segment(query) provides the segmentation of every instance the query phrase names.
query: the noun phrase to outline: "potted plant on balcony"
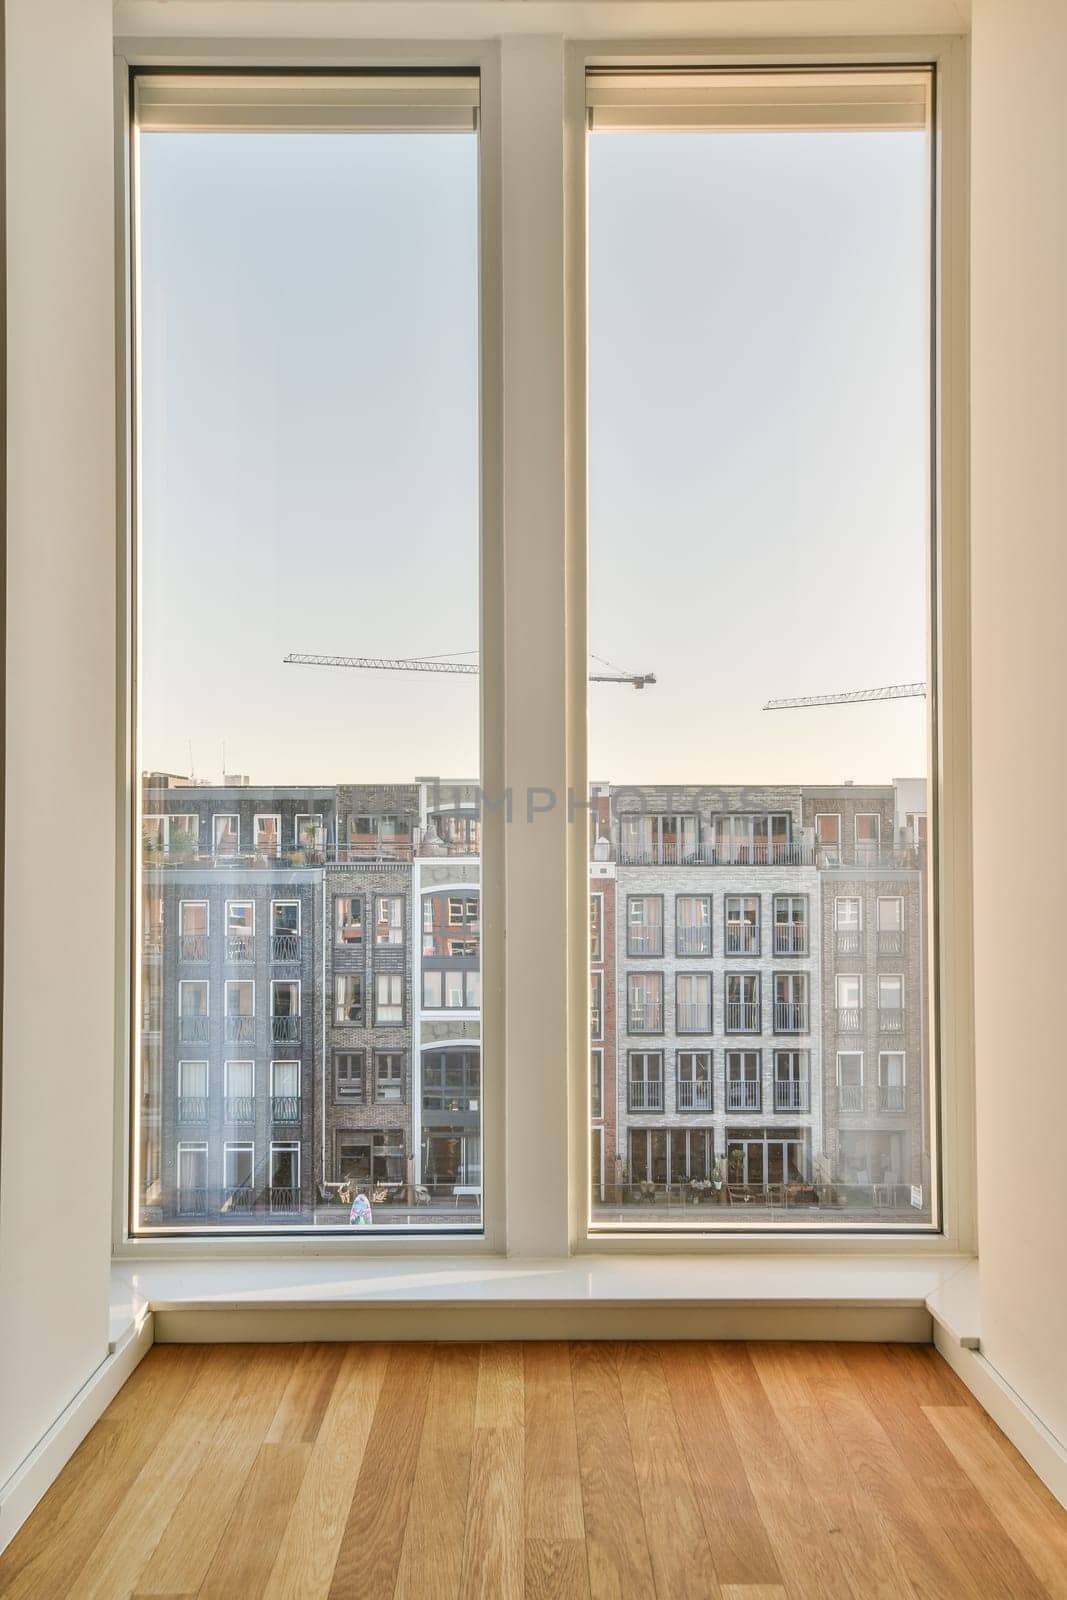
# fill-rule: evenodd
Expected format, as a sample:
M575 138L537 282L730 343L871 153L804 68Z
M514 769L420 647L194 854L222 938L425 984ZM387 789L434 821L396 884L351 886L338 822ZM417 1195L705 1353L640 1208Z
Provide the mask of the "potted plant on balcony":
M186 828L171 828L169 835L169 852L172 857L185 860L190 859L197 854L198 843L193 831Z

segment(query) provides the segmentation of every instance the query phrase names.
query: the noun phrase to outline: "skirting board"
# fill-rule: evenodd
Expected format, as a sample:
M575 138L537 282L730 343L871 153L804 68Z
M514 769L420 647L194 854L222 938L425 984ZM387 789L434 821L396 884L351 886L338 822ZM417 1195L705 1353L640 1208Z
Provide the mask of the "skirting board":
M151 1347L154 1339L153 1316L147 1312L136 1325L130 1327L62 1412L44 1436L0 1488L0 1551L6 1547Z

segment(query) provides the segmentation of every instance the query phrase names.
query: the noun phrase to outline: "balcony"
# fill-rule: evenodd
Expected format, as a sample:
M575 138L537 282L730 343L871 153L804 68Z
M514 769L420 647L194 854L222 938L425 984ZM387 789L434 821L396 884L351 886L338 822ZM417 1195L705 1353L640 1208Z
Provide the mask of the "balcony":
M630 1079L628 1109L632 1112L658 1112L663 1110L663 1084L660 1080L650 1081Z
M862 931L858 929L837 929L835 933L835 945L836 953L840 955L856 955L862 953L863 942Z
M727 1110L759 1111L761 1103L761 1086L758 1080L728 1080L726 1084L726 1094Z
M301 1116L301 1098L298 1094L294 1096L276 1095L271 1097L271 1115L273 1123L299 1123Z
M797 1112L806 1113L810 1111L809 1085L808 1080L776 1079L774 1085L774 1112Z
M226 1016L226 1037L227 1041L252 1042L254 1038L255 1026L255 1019L253 1015L231 1014Z
M877 954L882 955L899 955L903 953L904 947L904 939L903 930L878 930L877 937Z
M202 1122L207 1119L208 1109L207 1096L200 1096L178 1095L178 1122L183 1123Z
M235 933L231 932L227 934L226 945L226 961L253 961L255 957L255 939L253 933Z
M207 1204L208 1192L206 1187L179 1187L177 1197L177 1209L179 1214L185 1216L205 1216L207 1212Z
M732 1033L759 1032L761 1027L760 1004L754 1001L728 1001L725 1008L725 1030Z
M270 1200L270 1209L273 1214L298 1214L300 1207L300 1191L298 1187L272 1185L269 1192Z
M676 1007L676 1030L680 1033L709 1033L713 1031L713 1005L709 1003L679 1003Z
M644 866L700 865L705 866L812 866L816 864L815 848L796 842L756 842L724 844L705 843L697 844L680 844L669 842L648 844L622 843L619 850L619 859L622 864Z
M627 954L631 956L661 956L663 952L663 931L661 926L629 926L627 933Z
M838 1089L838 1108L844 1112L861 1112L863 1108L863 1086L859 1084L839 1084Z
M662 1002L654 1001L630 1006L628 1012L628 1031L632 1033L658 1033L662 1031Z
M239 1095L235 1096L226 1096L224 1106L224 1113L226 1121L236 1123L251 1122L255 1121L255 1101L253 1095Z
M677 1107L679 1111L711 1111L713 1107L712 1083L707 1080L679 1080L677 1084Z
M195 1015L184 1015L179 1018L179 1028L180 1040L185 1043L194 1042L207 1042L209 1030L209 1018L205 1013Z
M898 1033L904 1031L904 1011L902 1007L878 1007L878 1025L880 1031Z
M808 927L806 923L775 923L774 928L774 955L792 955L800 956L808 954Z
M300 936L292 931L272 934L272 962L294 962L300 959Z
M712 934L710 926L685 926L676 928L676 954L680 956L710 956L712 952Z
M300 1031L300 1017L289 1015L276 1015L271 1017L271 1042L291 1043L299 1041Z
M863 1027L863 1020L862 1007L837 1007L836 1012L836 1030L839 1034L861 1032Z
M760 933L758 924L746 922L728 922L725 927L725 954L730 955L759 955Z
M809 1009L807 1001L776 1001L774 1007L774 1032L779 1033L803 1033L809 1031Z
M884 1112L903 1112L905 1108L905 1089L903 1085L880 1085L879 1090L879 1109Z
M184 933L180 935L180 958L183 962L194 961L203 961L207 959L208 951L208 936L202 932L196 933Z
M248 1214L254 1210L255 1200L255 1192L251 1184L225 1188L223 1202L219 1210L224 1214Z

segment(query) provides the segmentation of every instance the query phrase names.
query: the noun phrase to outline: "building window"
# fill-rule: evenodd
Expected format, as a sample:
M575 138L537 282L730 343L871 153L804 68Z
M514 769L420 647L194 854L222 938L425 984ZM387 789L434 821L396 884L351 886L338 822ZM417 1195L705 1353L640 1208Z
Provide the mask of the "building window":
M679 1051L677 1057L676 1103L678 1112L709 1112L713 1110L712 1053L708 1051Z
M299 1214L301 1198L300 1185L300 1144L287 1142L283 1143L272 1143L270 1154L270 1208L272 1213L284 1215Z
M762 1025L761 1012L760 975L728 972L725 977L725 1031L729 1033L760 1032Z
M791 972L774 974L774 1032L779 1033L807 1033L810 1026L809 1018L808 977L806 973Z
M178 1123L205 1122L208 1114L209 1077L209 1063L205 1060L183 1060L178 1062Z
M663 897L659 895L628 895L627 900L627 955L632 956L663 956Z
M712 956L712 896L704 894L691 895L679 895L676 899L676 921L675 948L677 957Z
M600 1040L603 1036L603 1025L604 1021L603 1006L603 973L593 971L590 975L590 1020L591 1038Z
M834 901L834 928L836 953L840 955L853 955L862 953L862 903L859 897L837 897Z
M423 970L423 1009L478 1009L480 1005L480 973L476 970L441 968Z
M301 1087L300 1083L301 1065L297 1060L275 1060L270 1063L271 1087L271 1123L299 1123L301 1119Z
M712 978L711 973L678 973L676 977L676 1031L680 1033L708 1033L713 1031Z
M924 848L927 841L927 813L908 812L906 816L906 826L913 844L916 848Z
M254 848L257 854L268 857L277 857L281 850L281 814L255 814L253 821Z
M879 1053L879 1109L884 1112L902 1113L906 1108L905 1095L906 1082L905 1071L905 1053L901 1051L892 1051Z
M480 934L479 895L450 893L424 894L422 905L422 951L424 959L443 960L450 958L478 962Z
M205 1042L209 1036L209 985L207 980L181 980L178 985L179 1035L182 1042Z
M627 1025L629 1033L657 1033L663 1031L663 975L659 972L644 973L628 973L627 978Z
M603 960L603 894L591 894L590 899L590 961L599 962Z
M725 941L724 947L726 956L739 955L751 956L760 954L760 902L758 896L730 894L724 897Z
M404 1018L404 979L401 973L377 973L375 980L375 1022L376 1026L393 1025L402 1025Z
M403 922L403 900L401 896L385 895L376 897L375 942L377 946L402 946L404 941Z
M362 1102L364 1098L365 1053L361 1051L347 1051L334 1053L334 1098L339 1101L353 1101Z
M628 1053L628 1110L633 1113L663 1112L664 1107L663 1084L663 1053L659 1051L641 1051Z
M778 895L774 896L774 956L800 956L809 954L808 896L804 895Z
M879 897L877 901L877 943L879 955L901 955L904 950L903 913L903 897Z
M363 981L362 974L336 974L335 979L335 1025L348 1025L361 1023L363 1019Z
M253 901L228 901L226 905L226 961L252 961L255 957L255 909Z
M397 1052L377 1052L375 1058L375 1099L380 1103L402 1102L404 1098L404 1056Z
M642 813L636 815L624 814L619 818L620 838L620 859L625 864L648 865L675 865L697 862L700 856L699 835L699 818L694 814L675 815L671 814L651 815Z
M314 861L323 857L326 842L322 813L297 813L294 818L294 846L297 851L303 852L308 860Z
M301 984L297 981L271 980L271 1037L273 1042L297 1042L300 1036L301 1002Z
M177 1147L176 1209L180 1216L205 1216L207 1212L208 1188L208 1147L206 1143L192 1143L180 1142Z
M194 814L173 814L165 818L165 837L167 855L181 859L194 858L198 855L200 826L199 817Z
M857 857L860 861L866 856L877 854L880 842L880 816L876 813L857 813L854 822Z
M774 1051L774 1112L779 1113L809 1113L811 1109L810 1096L810 1053L806 1050L788 1050Z
M836 1025L838 1033L861 1031L863 1024L862 1008L863 1004L863 980L860 974L838 974L835 979Z
M757 1112L761 1110L761 1052L757 1050L728 1050L726 1054L726 1112L742 1111Z
M890 1032L902 1032L904 1025L904 976L899 974L883 975L878 977L878 1020L880 1030Z
M863 1085L863 1053L856 1051L837 1053L837 1073L838 1107L842 1112L862 1112L864 1108Z
M590 1052L591 1112L592 1118L596 1120L600 1119L604 1116L603 1093L603 1050L595 1049Z
M359 896L335 896L334 903L335 942L341 946L355 949L362 947L363 937L363 899Z
M227 1060L224 1065L225 1121L230 1122L252 1122L255 1116L254 1065L253 1060Z
M271 960L277 962L297 961L300 957L301 913L300 901L278 901L271 902L272 937Z
M213 816L213 850L216 856L231 857L238 855L240 850L240 819L237 813L218 813Z
M228 1041L252 1042L255 1035L255 986L253 980L227 980L225 984L225 1036Z
M715 817L715 861L720 864L745 864L772 865L788 864L791 859L791 818L788 814L748 815L731 814Z
M815 815L815 835L820 865L831 866L839 864L841 859L841 814L823 814Z
M250 1142L224 1144L223 1157L223 1200L221 1209L223 1214L240 1214L249 1212L253 1209L255 1198L255 1169L254 1144Z
M181 901L179 908L179 958L184 961L203 961L208 957L209 905L206 900Z

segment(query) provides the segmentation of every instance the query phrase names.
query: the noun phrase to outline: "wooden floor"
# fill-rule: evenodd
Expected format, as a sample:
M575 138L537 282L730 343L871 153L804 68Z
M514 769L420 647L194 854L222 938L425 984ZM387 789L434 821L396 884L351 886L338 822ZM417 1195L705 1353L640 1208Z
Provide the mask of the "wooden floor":
M568 1600L901 1600L1067 1598L1067 1516L932 1349L912 1345L591 1344L158 1346L151 1351L0 1560L0 1595L20 1600L124 1600L146 1596L217 1600L455 1600L559 1597Z

